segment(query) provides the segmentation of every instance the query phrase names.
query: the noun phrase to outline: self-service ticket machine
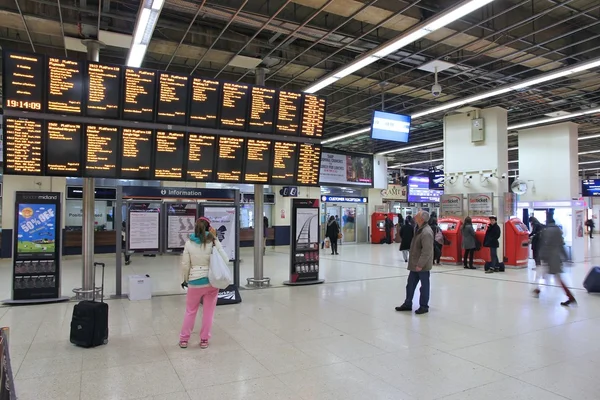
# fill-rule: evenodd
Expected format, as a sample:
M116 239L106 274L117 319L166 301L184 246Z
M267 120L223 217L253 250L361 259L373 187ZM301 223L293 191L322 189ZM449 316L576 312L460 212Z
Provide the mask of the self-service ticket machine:
M441 261L450 264L460 264L462 261L462 227L463 223L460 218L452 217L443 217L438 220L438 225L442 231L445 237L450 243L450 244L442 246L442 252Z
M490 223L490 219L487 217L472 217L472 221L474 230L475 230L476 238L479 242L481 246L480 250L474 253L474 264L479 265L485 265L486 262L491 260L489 248L483 247L484 239L487 228Z
M505 246L506 264L512 266L523 268L527 267L528 263L529 247L529 232L527 228L519 218L513 218L505 223Z
M394 213L383 213L377 212L372 214L371 229L371 243L375 244L379 244L384 243L386 238L385 229L385 220L386 214L390 220L394 222ZM391 239L393 243L394 237L395 229L392 228L391 235Z

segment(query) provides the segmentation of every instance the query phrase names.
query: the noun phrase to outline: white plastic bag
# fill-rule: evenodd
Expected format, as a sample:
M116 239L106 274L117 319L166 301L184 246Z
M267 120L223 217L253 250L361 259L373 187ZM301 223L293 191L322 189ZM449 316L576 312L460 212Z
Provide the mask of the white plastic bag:
M216 288L221 289L225 289L232 284L233 280L232 275L229 268L224 261L219 253L215 250L214 245L213 247L210 259L209 272L208 277L210 285Z

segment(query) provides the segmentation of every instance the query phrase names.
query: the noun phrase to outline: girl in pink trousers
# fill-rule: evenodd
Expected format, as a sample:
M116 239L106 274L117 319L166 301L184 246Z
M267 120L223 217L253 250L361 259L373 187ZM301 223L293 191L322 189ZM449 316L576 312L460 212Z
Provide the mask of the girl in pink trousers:
M186 311L180 335L179 346L183 348L187 348L191 333L194 327L196 317L199 306L203 304L202 326L200 333L200 346L203 350L208 347L208 341L211 335L211 330L217 301L218 289L211 286L209 282L208 277L211 253L215 257L222 257L226 264L229 260L214 232L210 225L210 220L202 216L196 221L194 234L190 235L190 239L185 244L181 262L182 275L183 281L182 286L188 286L186 301Z

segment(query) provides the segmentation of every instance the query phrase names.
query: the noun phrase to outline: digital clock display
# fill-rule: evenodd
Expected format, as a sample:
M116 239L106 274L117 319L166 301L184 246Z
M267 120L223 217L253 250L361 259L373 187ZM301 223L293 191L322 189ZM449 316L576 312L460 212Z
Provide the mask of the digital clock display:
M39 111L42 110L43 95L44 91L43 87L45 71L44 56L36 54L22 54L5 51L3 55L3 82L4 108L9 109Z

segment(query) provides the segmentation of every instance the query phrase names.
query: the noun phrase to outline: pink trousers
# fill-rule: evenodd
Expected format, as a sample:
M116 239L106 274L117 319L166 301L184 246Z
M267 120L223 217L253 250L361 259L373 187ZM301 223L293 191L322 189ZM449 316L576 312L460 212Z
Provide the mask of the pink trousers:
M197 287L189 286L186 298L186 311L180 335L180 341L189 341L192 332L194 327L197 313L202 298L204 297L203 304L203 309L202 324L200 332L200 340L207 340L211 337L211 332L218 294L218 289L211 286L201 287Z

